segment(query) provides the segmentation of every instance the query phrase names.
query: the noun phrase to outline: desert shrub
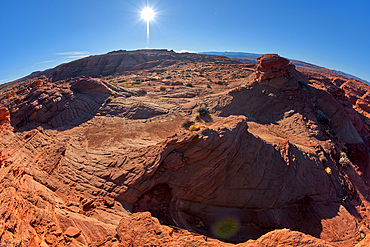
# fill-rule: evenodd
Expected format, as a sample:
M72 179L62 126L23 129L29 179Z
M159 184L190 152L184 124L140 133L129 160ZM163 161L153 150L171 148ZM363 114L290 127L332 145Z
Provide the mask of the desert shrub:
M339 163L342 167L346 168L349 164L350 162L348 158L340 158Z
M325 154L320 154L319 157L320 162L324 164L326 164L327 160L325 156L323 155Z
M173 77L171 76L167 76L166 79L171 79Z
M166 88L163 86L161 86L160 89L160 91L166 91Z
M187 83L186 86L189 87L193 87L193 84L191 83Z
M106 103L108 103L112 101L113 99L113 97L111 96L107 98L105 102Z
M194 122L192 121L188 118L186 119L185 120L182 124L182 127L188 128L194 124Z
M197 113L196 112L194 116L197 120L200 116L200 113L198 112Z
M212 88L210 84L207 84L207 88L211 88L210 89Z
M316 117L317 119L320 123L326 125L324 124L329 124L330 120L325 113L324 113L320 110L318 110L317 113L317 117Z
M348 196L344 196L346 197L341 198L341 203L340 201L341 205L346 206L348 203ZM361 232L361 228L360 226L360 230Z
M147 94L147 91L144 89L142 88L138 90L138 94L141 96L143 96Z
M215 82L215 84L220 85L227 85L227 82L219 80L220 81Z
M16 107L10 105L9 110L10 113L16 113L19 109L20 108Z
M168 82L165 82L165 85L170 85L172 83Z
M209 112L208 108L204 105L203 105L196 111L201 115L199 116L203 116L209 113Z
M345 152L341 152L340 155L339 163L342 167L346 168L349 165L350 161L347 156Z
M191 125L189 128L190 131L196 131L200 130L200 127L199 126Z
M172 86L179 85L183 85L183 83L179 81L175 81L177 82L172 82L171 84Z

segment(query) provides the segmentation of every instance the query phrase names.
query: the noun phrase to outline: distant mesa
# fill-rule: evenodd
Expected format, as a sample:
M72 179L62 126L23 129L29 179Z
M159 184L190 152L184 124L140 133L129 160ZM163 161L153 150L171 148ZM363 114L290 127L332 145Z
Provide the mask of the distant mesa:
M160 65L167 66L174 64L177 61L182 60L192 62L196 61L201 62L232 63L239 63L239 61L234 59L223 57L201 55L189 53L177 53L163 49L157 50L144 50L130 51L120 50L101 55L91 56L60 65L54 68L43 71L35 72L24 78L25 79L43 76L50 78L54 81L83 76L88 76L92 77L105 76L122 73L128 71L132 71L152 68Z

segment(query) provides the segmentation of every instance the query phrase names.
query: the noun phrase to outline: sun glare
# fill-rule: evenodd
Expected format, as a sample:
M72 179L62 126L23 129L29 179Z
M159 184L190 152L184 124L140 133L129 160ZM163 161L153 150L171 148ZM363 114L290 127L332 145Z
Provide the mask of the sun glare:
M154 10L148 7L144 8L146 9L143 9L142 14L142 18L147 21L149 21L153 20L155 13L156 12L152 11Z

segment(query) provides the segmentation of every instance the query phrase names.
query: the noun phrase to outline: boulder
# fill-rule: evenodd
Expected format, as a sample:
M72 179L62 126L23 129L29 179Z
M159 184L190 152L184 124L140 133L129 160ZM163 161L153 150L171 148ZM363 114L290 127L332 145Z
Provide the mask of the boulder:
M64 234L69 237L74 237L72 238L78 237L81 233L82 232L78 229L74 227L70 226L65 230Z
M71 90L75 90L80 93L85 94L91 95L94 98L103 96L103 97L107 94L112 94L112 90L109 89L103 82L103 81L97 78L85 77L81 77L74 81L71 85Z

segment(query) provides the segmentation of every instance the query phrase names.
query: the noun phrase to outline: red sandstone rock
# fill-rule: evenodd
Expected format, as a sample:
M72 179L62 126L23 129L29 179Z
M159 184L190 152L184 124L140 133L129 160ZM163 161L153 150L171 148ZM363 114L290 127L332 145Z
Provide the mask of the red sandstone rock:
M40 79L30 85L30 88L34 88L39 87L44 84L44 80Z
M357 244L356 243L355 247L366 247L370 246L370 235L368 235L370 234L366 235L366 237ZM362 233L363 235L365 234L363 233Z
M147 212L143 213L136 213L128 217L122 219L117 227L117 231L118 239L123 246L144 246L148 245L165 246L186 246L190 245L199 246L235 246L231 244L224 243L214 239L205 237L180 229L161 225L157 219L153 217ZM288 229L283 229L281 230L276 230L260 237L258 240L251 240L247 242L235 245L239 247L252 247L275 246L310 246L327 247L331 246L324 241L302 233L292 231Z
M259 63L255 71L255 80L259 82L259 83L263 85L267 85L284 90L288 90L297 89L298 87L297 81L302 79L297 77L293 79L294 75L298 75L298 77L302 77L295 71L294 65L290 64L289 60L281 57L276 54L266 54L257 58L258 63Z
M327 247L332 246L324 241L305 234L287 229L283 229L279 230L275 230L262 236L258 239L254 241L248 241L247 243L238 245L238 246L242 247L257 246L255 247L274 246L304 246L309 247L313 246L322 247Z
M15 130L4 128L0 132L1 162L0 175L0 227L0 245L42 245L51 244L85 246L92 243L96 246L157 244L227 246L231 245L211 238L235 242L242 246L286 245L353 246L358 242L366 243L369 222L368 151L364 143L369 129L364 116L358 115L344 95L350 93L361 93L358 106L365 111L368 96L358 83L352 91L348 90L353 82L343 82L324 76L311 82L284 59L274 55L261 56L257 72L238 84L239 88L201 94L194 89L191 104L185 97L191 89L181 87L175 97L164 97L151 93L143 97L136 97L135 93L98 79L83 78L62 82L39 85L19 102L13 102L10 117ZM147 63L135 56L129 62L138 67L166 66L164 61ZM200 124L200 130L192 132L180 126L186 116ZM206 104L210 113L195 120L188 112L196 113L197 106ZM339 164L340 152L345 146L348 150L349 161L345 167ZM318 121L319 110L331 120L326 122ZM130 214L126 211L150 211L158 220L145 213ZM97 70L94 59L86 70ZM80 234L68 233L73 226ZM104 100L109 95L115 96L109 103ZM102 71L109 72L113 67L106 66ZM322 162L318 155L324 155L327 162ZM160 225L159 222L178 226L174 227ZM58 77L67 76L61 69ZM292 230L274 230L287 227Z
M11 99L9 98L15 97L16 93L15 95L15 92L11 93L10 93L5 96L7 99Z
M276 54L265 54L257 58L257 61L260 66L261 67L266 69L279 70L285 70L290 62L289 60L281 57Z
M71 226L67 228L64 233L66 236L75 238L76 237L80 235L81 233L82 232L78 229L74 227Z
M0 126L5 124L5 125L10 123L10 115L9 110L5 107L1 107L0 110Z

